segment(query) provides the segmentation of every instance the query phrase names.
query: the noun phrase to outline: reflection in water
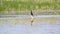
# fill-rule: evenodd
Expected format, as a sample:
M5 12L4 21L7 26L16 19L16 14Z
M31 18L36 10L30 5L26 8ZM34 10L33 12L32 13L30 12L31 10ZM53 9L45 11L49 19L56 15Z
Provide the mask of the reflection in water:
M31 27L33 25L34 19L33 17L31 20Z
M31 22L31 27L33 24L33 19Z
M32 17L31 22L31 26L32 26L34 21L34 17Z

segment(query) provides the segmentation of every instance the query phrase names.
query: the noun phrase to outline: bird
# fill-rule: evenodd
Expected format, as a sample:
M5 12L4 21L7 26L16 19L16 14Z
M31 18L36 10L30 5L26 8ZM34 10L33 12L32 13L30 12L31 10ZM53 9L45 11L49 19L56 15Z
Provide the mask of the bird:
M31 10L30 14L31 12L31 26L33 22L34 21L34 17L32 16L34 16L32 10Z

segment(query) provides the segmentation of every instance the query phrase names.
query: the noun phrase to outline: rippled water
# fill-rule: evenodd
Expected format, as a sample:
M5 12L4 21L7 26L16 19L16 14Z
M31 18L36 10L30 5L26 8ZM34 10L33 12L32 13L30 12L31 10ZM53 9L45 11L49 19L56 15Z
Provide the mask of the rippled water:
M19 17L14 17L14 18L12 17L12 18L9 17L9 18L6 18L6 19L5 18L2 18L2 19L0 18L0 34L60 34L60 17L47 17L47 18L46 17L44 18L44 17L43 18L40 17L40 18L39 17L38 18L34 18L33 19L29 17L29 18L23 18L23 17L22 18L19 18ZM31 22L32 22L32 25L31 25ZM33 21L33 22L32 22Z

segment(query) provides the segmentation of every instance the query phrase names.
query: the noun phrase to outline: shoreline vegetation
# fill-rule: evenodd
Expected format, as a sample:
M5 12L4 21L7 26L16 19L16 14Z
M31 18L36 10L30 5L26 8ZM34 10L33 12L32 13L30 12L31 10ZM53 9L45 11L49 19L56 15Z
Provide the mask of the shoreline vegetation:
M5 11L8 12L13 12L17 11L15 12L21 11L26 12L24 11L36 10L36 11L41 10L60 10L60 0L0 0L0 13Z

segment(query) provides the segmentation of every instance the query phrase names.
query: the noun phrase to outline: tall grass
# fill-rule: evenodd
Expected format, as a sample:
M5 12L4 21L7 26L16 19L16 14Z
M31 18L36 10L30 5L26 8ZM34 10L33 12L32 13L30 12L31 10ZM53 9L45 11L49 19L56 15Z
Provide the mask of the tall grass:
M1 11L5 11L6 9L7 11L11 11L13 8L18 11L18 10L33 10L33 9L36 10L36 9L42 9L43 8L43 9L46 9L49 8L50 10L55 10L59 8L60 5L60 2L48 2L48 1L47 2L33 2L33 0L30 1L2 1L2 2L0 2L0 13ZM43 8L44 6L45 8ZM51 8L51 7L53 7ZM47 7L48 6L48 7ZM53 9L52 9L53 8Z

